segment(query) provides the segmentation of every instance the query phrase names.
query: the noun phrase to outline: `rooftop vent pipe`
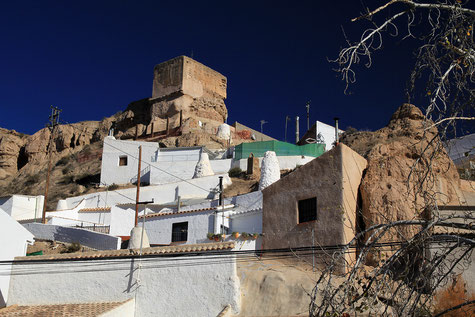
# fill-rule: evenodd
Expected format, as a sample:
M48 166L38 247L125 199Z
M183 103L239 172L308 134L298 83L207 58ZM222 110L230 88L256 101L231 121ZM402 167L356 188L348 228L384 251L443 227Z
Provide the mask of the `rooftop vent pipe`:
M337 117L334 118L335 122L335 145L338 145L339 143L339 135L338 122L339 118Z
M296 143L300 142L299 141L299 118L300 117L296 116Z

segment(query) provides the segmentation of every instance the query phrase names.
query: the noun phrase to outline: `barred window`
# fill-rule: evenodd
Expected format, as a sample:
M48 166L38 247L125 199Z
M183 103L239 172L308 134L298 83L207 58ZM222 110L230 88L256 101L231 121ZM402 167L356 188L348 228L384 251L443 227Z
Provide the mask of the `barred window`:
M301 200L298 201L298 222L301 223L310 221L317 220L317 201L316 197L315 197L307 199Z
M179 223L174 223L172 226L172 242L185 242L187 241L188 223L189 222L183 222Z

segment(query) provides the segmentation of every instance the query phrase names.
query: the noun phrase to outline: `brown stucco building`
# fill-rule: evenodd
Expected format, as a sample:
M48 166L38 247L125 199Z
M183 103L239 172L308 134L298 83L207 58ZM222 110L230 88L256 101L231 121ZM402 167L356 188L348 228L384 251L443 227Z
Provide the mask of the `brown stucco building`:
M263 190L263 248L268 249L304 247L311 246L330 246L346 244L353 239L357 230L356 228L358 189L367 161L344 144L340 144L319 157L296 170ZM325 261L323 253L317 252L317 263L324 263ZM346 255L346 263L351 263L355 257L354 252Z

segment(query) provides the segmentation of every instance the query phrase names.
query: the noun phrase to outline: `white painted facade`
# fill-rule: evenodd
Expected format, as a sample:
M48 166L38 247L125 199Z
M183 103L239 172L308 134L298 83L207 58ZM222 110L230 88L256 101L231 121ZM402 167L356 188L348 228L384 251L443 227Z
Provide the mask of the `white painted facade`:
M130 236L131 231L135 224L135 208L131 207L124 206L120 206L116 205L111 208L110 223L110 229L109 233L114 236ZM143 214L143 212L139 212L139 215Z
M162 185L192 179L194 175L195 169L203 151L202 147L164 148L159 148L158 143L116 140L112 137L106 137L104 140L104 145L101 170L101 185L107 186L113 184L124 184L136 182L138 167L138 148L142 145L141 182L145 182L154 185ZM210 161L211 168L215 174L224 174L234 167L239 167L243 170L247 170L247 159L236 160L232 159L216 159ZM297 156L282 156L277 158L282 169L292 169L299 165L303 165L314 159L313 157ZM126 161L127 165L119 166L121 158L126 157Z
M219 176L223 176L223 185L226 187L231 184L231 180L227 174L217 175L162 185L153 185L141 187L140 192L140 200L147 201L154 199L154 202L158 204L164 204L173 202L177 200L179 195L183 198L206 198L211 199L215 198L215 193L212 189L216 189L219 183ZM67 206L71 208L83 200L86 202L83 208L103 207L114 206L118 204L135 202L136 198L136 188L121 189L123 190L98 192L69 198L66 199Z
M195 256L165 257L150 258L141 261L138 257L121 259L78 261L49 261L45 263L17 262L13 265L13 270L8 305L29 305L123 301L135 297L136 316L185 316L216 317L226 305L231 305L233 313L238 314L240 307L240 285L236 270L236 260L234 255L220 255L219 257Z
M0 208L0 261L12 261L15 257L26 255L27 245L33 243L34 239L33 235L9 215ZM7 263L2 263L0 266L0 307L5 306L8 301L11 276L11 271L12 265Z
M325 150L328 151L332 149L336 140L335 131L335 127L332 126L319 121L316 121L316 134L315 138L325 144ZM345 131L339 129L339 134L341 134Z
M297 167L297 166L301 166L306 164L316 158L315 157L307 156L303 156L297 155L299 156L276 156L281 170L288 169L293 169ZM234 167L238 167L245 172L247 169L247 159L233 160L235 159L227 159L223 160L211 160L210 162L214 172L225 170L229 171L229 169ZM258 157L260 166L262 163L263 157Z
M19 220L32 219L41 217L43 208L44 200L44 196L40 195L38 196L20 195L16 194L10 196L0 197L0 208L2 209L14 219L18 221Z
M107 186L113 184L123 184L132 183L136 180L138 169L139 146L142 146L142 160L141 169L143 172L141 176L141 182L150 182L150 164L158 159L159 149L159 143L116 140L114 137L109 136L104 138L101 171L101 185Z
M118 140L109 136L104 139L101 173L101 185L107 186L113 184L125 184L137 182L138 166L139 146L142 146L141 182L152 184L164 184L192 178L196 164L200 157L202 151L202 147L174 148L159 148L159 144L154 142L143 142Z
M164 216L152 217L145 217L145 227L149 240L152 245L170 245L172 242L172 228L174 223L180 223L187 222L188 226L187 241L183 244L192 244L212 242L207 239L207 232L213 232L214 220L215 211L204 211L200 212L179 214L173 214ZM143 218L142 218L139 225L141 226Z
M218 200L209 201L198 204L182 207L180 213L169 213L153 217L145 217L145 227L149 240L152 245L168 245L172 243L172 232L173 224L180 223L187 223L187 240L179 242L179 244L190 244L215 242L207 238L207 233L219 234L223 232L222 227L227 231L226 241L236 241L238 248L247 250L260 247L260 243L256 245L255 240L243 240L242 238L234 239L231 235L232 231L262 234L262 193L259 191L224 199L224 211L214 210L194 211L218 206ZM142 225L143 217L139 221L139 226ZM153 213L153 210L148 210L147 214ZM188 213L185 211L193 211Z

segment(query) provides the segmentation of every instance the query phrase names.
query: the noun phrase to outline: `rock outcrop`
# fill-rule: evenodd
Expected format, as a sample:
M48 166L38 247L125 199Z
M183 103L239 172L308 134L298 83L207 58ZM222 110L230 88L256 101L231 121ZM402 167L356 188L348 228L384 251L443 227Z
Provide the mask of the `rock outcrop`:
M16 173L18 169L22 167L27 163L28 159L25 155L25 150L23 146L29 136L18 133L12 129L12 131L0 128L0 182L10 177Z
M436 128L429 128L431 123L426 121L421 111L415 106L408 104L403 104L393 115L387 126L375 132L356 132L343 135L341 141L366 158L369 162L360 187L362 206L362 214L366 228L373 225L401 220L420 219L430 216L431 208L436 204L450 204L458 200L456 190L460 182L456 169L442 145ZM411 228L400 228L392 235L387 235L388 239L400 240L410 238L414 232Z

